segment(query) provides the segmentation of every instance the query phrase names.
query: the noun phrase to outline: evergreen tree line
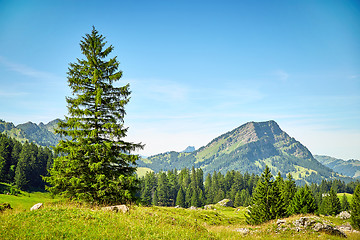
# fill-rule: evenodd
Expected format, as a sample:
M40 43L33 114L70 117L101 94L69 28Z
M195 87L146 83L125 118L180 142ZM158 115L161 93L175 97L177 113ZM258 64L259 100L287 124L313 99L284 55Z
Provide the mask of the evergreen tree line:
M259 177L253 174L246 173L242 174L238 171L231 170L224 175L218 171L207 175L204 182L203 172L201 168L195 169L193 166L192 169L185 168L178 172L176 169L158 173L150 172L140 179L140 196L143 203L147 205L166 206L173 206L188 207L192 206L199 207L209 204L217 203L223 199L228 198L233 200L235 206L247 206L250 202L253 189L257 182Z
M40 147L33 143L26 142L23 144L16 140L7 136L7 135L0 133L0 182L12 184L23 190L44 190L45 184L41 176L47 175L48 171L52 164L54 155L52 151L48 148Z
M289 173L285 180L280 173L274 178L267 166L261 176L247 173L243 174L238 171L229 171L224 175L219 172L215 172L207 175L204 182L202 169L195 169L194 167L190 170L185 168L180 171L172 170L165 172L153 173L155 172L148 173L140 179L140 196L143 203L147 205L188 207L192 206L201 207L207 204L214 204L225 198L233 200L235 207L242 206L249 206L249 211L247 215L247 221L251 224L258 224L269 220L297 214L314 213L328 215L335 215L342 211L350 209L350 204L345 194L341 197L341 201L337 196L337 192L343 192L354 193L355 188L360 182L351 182L347 184L339 180L322 181L319 185L315 184L300 186L296 186L295 181Z
M328 182L324 180L320 185L313 184L309 187L308 185L297 187L290 174L288 175L286 181L281 177L280 172L274 179L269 168L266 166L253 193L251 203L246 217L248 224L259 224L274 219L285 217L296 214L316 213L317 214L332 215L334 216L338 214L342 211L349 210L350 205L345 194L342 197L342 201L337 197L336 186L343 183L337 180ZM349 190L353 191L352 187L357 184L349 184ZM323 186L331 186L329 191Z

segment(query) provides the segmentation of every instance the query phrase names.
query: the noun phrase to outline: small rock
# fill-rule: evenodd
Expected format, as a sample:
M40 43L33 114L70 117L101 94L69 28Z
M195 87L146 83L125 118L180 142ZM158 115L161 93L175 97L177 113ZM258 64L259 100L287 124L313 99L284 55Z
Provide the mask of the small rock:
M276 223L278 226L282 224L285 224L286 222L286 220L284 220L278 219Z
M213 209L213 206L209 205L205 205L204 208L205 210L209 210Z
M220 201L216 204L219 204L220 206L227 207L233 207L234 205L233 206L233 201L230 199L224 199Z
M176 208L182 208L178 205L176 206L174 207Z
M30 208L30 211L37 210L41 208L42 208L43 204L42 203L38 203L36 204Z
M341 231L347 231L351 232L352 230L352 228L348 226L344 226L346 227L339 227L338 229Z
M197 208L193 206L189 207L190 210L196 210Z
M330 225L326 224L316 223L313 229L315 231L320 232L324 232L328 234L337 236L344 237L346 238L347 236L346 234L338 229L333 227Z
M245 228L240 228L236 229L236 231L244 235L247 235L249 233L249 229Z
M349 219L351 216L351 214L346 211L344 211L340 212L337 216L338 217L341 219Z
M102 210L107 211L113 211L118 212L122 211L120 212L125 213L129 211L129 208L125 205L117 205L113 206L103 207Z

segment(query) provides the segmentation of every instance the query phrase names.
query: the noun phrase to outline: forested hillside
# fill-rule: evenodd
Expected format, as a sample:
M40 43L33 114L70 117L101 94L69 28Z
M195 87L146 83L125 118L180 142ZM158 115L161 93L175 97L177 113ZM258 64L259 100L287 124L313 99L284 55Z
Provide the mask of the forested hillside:
M40 147L33 143L24 142L24 144L4 134L0 134L0 182L3 182L12 184L23 190L43 190L45 185L45 184L41 176L48 175L47 170L51 167L53 160L53 153L48 147Z
M349 177L356 178L360 179L360 161L358 160L351 159L346 161L344 160L322 155L315 155L314 157L321 163L326 166L339 173Z
M46 124L41 123L37 125L37 124L30 122L20 124L16 126L12 123L6 122L0 119L0 133L3 133L23 143L27 141L32 142L41 146L48 146L46 147L55 146L61 139L59 135L54 134L54 129L59 121L59 119L56 119Z

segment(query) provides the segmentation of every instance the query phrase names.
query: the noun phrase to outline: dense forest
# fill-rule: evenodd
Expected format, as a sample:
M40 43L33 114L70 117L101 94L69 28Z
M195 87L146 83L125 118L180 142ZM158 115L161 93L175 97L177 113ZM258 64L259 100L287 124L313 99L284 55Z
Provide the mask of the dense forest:
M230 199L234 202L234 207L243 206L249 206L256 196L257 188L265 183L261 176L232 170L224 174L214 171L213 174L207 174L204 181L203 170L193 168L191 169L185 168L180 171L174 170L164 171L158 173L150 172L140 179L140 197L144 205L170 206L191 207L189 206L201 207L207 204L214 204L225 198ZM272 186L274 194L274 201L284 203L284 212L288 214L305 211L316 212L326 214L333 214L334 207L336 214L343 210L348 210L349 203L345 194L340 201L335 193L353 193L360 181L346 183L340 180L324 180L319 184L312 183L312 185L296 186L294 179L289 173L285 179L279 174L274 178L269 172L268 174L266 185ZM307 208L303 206L299 209L293 204L303 201L311 203ZM339 205L328 208L334 200ZM266 195L267 192L260 195Z
M48 174L48 170L52 165L54 154L49 148L37 146L36 144L27 142L23 144L18 141L8 137L7 135L0 133L0 182L3 182L15 185L18 188L22 190L44 190L45 183L40 176L44 176Z

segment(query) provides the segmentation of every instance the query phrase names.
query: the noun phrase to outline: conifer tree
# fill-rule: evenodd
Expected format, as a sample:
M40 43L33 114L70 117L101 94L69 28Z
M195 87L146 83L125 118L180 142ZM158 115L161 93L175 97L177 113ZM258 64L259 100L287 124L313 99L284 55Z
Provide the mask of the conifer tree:
M242 206L240 195L240 192L237 192L234 199L234 206L237 207Z
M342 211L348 211L350 208L350 204L346 195L344 194L346 193L344 193L341 200L341 207Z
M157 206L158 205L158 201L157 190L155 189L153 193L152 200L152 204L153 206Z
M15 176L14 181L16 185L19 189L26 190L30 189L29 188L29 184L30 180L29 176L30 172L30 163L35 160L32 160L36 157L32 154L30 145L27 141L24 145L20 154L18 163L15 172Z
M255 225L271 220L270 210L272 202L269 194L271 190L272 186L272 175L268 166L266 166L260 178L254 191L251 204L248 210L247 214L245 214L246 220L248 224Z
M287 179L284 182L283 188L281 192L282 198L288 214L290 214L290 208L289 210L290 204L296 192L296 184L290 173L287 175Z
M191 201L190 205L193 206L198 207L200 206L199 193L199 187L195 188L193 188L192 191Z
M157 186L157 195L158 205L161 206L168 206L169 202L169 186L167 176L165 172L164 172L159 173L159 174Z
M298 189L293 198L290 204L289 209L289 213L292 214L298 214L313 213L315 212L317 208L315 200L312 194L307 185L305 185L305 186Z
M352 200L351 209L351 217L350 219L352 227L358 230L360 230L360 183L355 189Z
M122 71L118 71L119 63L116 58L107 58L113 50L113 46L106 46L105 38L93 27L91 34L86 34L80 44L81 50L84 58L69 64L68 79L69 86L72 91L72 97L67 97L69 116L65 116L65 121L60 121L56 134L67 137L60 141L55 150L60 156L54 160L53 167L50 171L51 176L44 179L52 185L48 190L54 194L60 194L68 198L82 200L93 203L104 204L122 203L134 200L137 187L137 179L135 175L137 155L131 155L132 151L142 148L142 144L135 144L124 140L127 134L128 128L124 127L125 107L130 98L129 84L119 87L113 85L122 77Z
M182 188L183 187L180 187L178 192L177 194L176 201L176 205L177 205L184 208L185 206L185 197L184 192Z
M320 208L320 213L334 216L341 212L341 204L339 199L336 194L335 190L332 187L330 191L325 197L324 195Z
M284 187L284 182L282 177L281 176L280 172L278 172L278 174L274 181L269 195L270 195L272 202L270 210L271 218L272 219L280 218L285 216L286 214L286 207L284 204L284 200L281 191Z

